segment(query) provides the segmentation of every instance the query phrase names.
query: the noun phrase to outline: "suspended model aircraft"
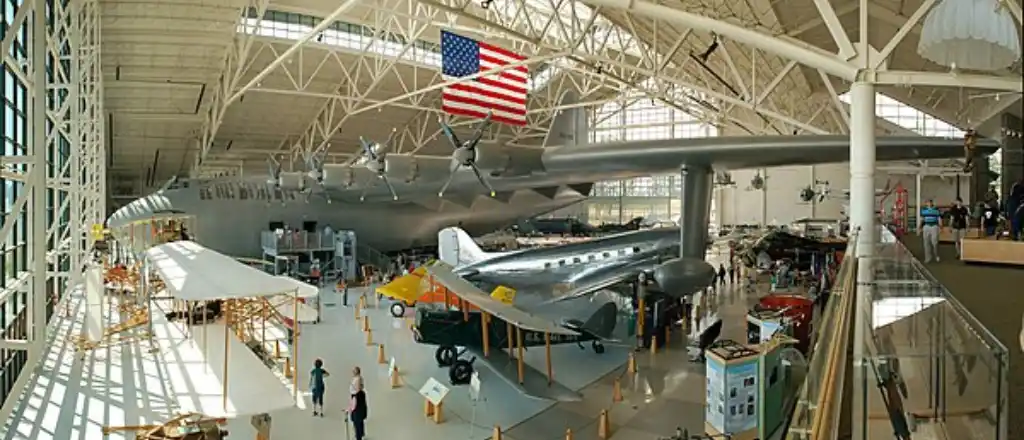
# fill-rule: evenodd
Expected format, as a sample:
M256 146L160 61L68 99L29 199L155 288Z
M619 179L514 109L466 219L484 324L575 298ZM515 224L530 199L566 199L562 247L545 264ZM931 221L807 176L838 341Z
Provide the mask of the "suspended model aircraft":
M475 235L509 226L519 219L530 218L585 200L594 182L676 172L682 164L720 169L738 169L843 162L849 157L849 136L773 136L631 141L590 144L585 107L564 109L554 118L542 148L481 142L483 126L467 142L456 138L448 127L442 124L454 148L451 157L428 156L388 153L388 144L372 145L367 141L362 158L347 164L327 164L325 150L306 154L307 171L282 171L280 164L272 165L269 176L233 181L192 179L175 181L166 188L123 206L108 219L111 229L162 212L199 214L194 235L208 247L230 255L254 257L261 255L260 234L273 221L297 226L307 219L357 233L360 243L385 251L432 245L439 229L457 224ZM876 155L879 161L962 157L962 140L922 137L878 137ZM998 147L993 141L979 141L975 152L989 155ZM579 102L575 92L566 92L563 107Z

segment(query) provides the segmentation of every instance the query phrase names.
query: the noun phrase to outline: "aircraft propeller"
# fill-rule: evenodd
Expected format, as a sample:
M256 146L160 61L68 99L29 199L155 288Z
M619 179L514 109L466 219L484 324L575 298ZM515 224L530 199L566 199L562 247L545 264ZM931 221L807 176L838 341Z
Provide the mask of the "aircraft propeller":
M303 152L303 156L308 169L307 176L313 179L320 188L325 197L328 204L332 201L328 192L324 184L324 165L326 160L327 148L326 144L315 152ZM306 200L308 203L309 197L312 193L312 187L306 193Z
M386 174L387 168L386 156L397 134L397 130L393 129L387 140L384 144L374 143L360 137L360 141L366 161L365 164L366 168L375 174L385 184L392 196L393 200L397 201L398 197L393 187ZM368 184L364 187L359 201L365 200L366 192L372 185Z
M280 161L278 160L272 154L268 156L269 177L267 182L271 187L272 197L275 195L279 196L282 204L284 204L284 197L281 191L281 179L282 165Z
M444 193L449 187L459 168L464 167L470 168L474 173L479 181L489 192L490 197L496 197L496 192L482 174L476 164L477 155L476 148L484 133L491 123L492 114L488 113L486 117L478 127L470 140L464 142L460 141L450 126L442 120L438 120L445 135L451 143L454 150L451 157L450 171L450 175L438 194L439 197L443 197Z
M281 176L282 166L281 162L276 159L273 155L268 155L267 161L269 169L269 178L267 182L268 184L272 185L274 189L280 189L281 185Z

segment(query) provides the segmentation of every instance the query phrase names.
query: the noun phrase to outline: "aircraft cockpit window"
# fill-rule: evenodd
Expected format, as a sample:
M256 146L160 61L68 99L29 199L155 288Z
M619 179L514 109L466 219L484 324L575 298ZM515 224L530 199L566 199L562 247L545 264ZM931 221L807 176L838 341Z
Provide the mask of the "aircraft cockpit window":
M202 200L210 200L212 197L212 195L209 188L201 188L199 192L201 201Z
M546 262L544 265L545 269L551 268L552 267L552 263L550 262Z
M602 255L603 258L610 258L611 256L609 252L603 252Z
M638 247L633 247L632 249L633 253L638 253L640 252L640 248Z
M565 266L566 265L566 261L564 260L560 260L559 263L560 268L561 266Z
M588 256L588 261L595 261L597 258L597 256L592 254Z
M573 260L573 264L578 264L582 262L582 261L579 257L575 257Z
M621 256L622 256L626 255L626 251L625 249L621 249L618 251L618 255Z

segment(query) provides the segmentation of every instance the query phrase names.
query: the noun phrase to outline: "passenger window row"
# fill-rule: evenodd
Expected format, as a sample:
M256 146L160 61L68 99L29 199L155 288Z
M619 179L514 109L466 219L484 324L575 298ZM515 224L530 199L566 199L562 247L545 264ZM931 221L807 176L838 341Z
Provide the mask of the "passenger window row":
M251 183L220 183L209 185L200 189L200 200L279 200L283 197L285 201L295 201L299 199L299 191L285 190L272 191L267 185Z
M556 263L558 267L563 267L569 265L579 264L583 262L583 258L579 257L574 257L571 262L568 262L564 259L556 261L558 262L550 261L545 263L544 268L553 268ZM617 251L617 257L620 257L633 254L640 252L640 247L635 246L630 249L621 249ZM589 254L586 258L586 262L593 262L598 260L599 256L596 254ZM612 257L611 252L602 252L599 259L607 259Z

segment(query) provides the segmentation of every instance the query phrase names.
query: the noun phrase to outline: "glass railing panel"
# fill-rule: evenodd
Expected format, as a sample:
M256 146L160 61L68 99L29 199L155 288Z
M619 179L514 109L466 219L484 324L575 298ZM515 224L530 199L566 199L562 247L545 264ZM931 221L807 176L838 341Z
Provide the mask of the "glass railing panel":
M856 319L861 321L865 330L861 352L864 357L853 359L857 379L851 391L857 393L853 410L854 440L898 437L1006 440L1007 393L1007 351L911 254L902 244L892 239L891 232L883 229L876 259L871 262L876 280L860 286L860 294L870 295L871 301L860 302Z
M807 373L798 393L799 399L790 421L786 438L794 440L812 438L810 435L816 425L828 425L830 430L836 424L831 411L822 408L839 406L839 396L829 396L829 392L836 387L836 380L841 381L842 369L838 369L837 357L845 359L840 353L845 353L847 344L844 340L843 326L834 324L847 321L852 307L855 289L856 259L852 257L854 244L850 244L837 274L836 281L829 299L820 315L810 353ZM856 243L853 238L849 243Z

